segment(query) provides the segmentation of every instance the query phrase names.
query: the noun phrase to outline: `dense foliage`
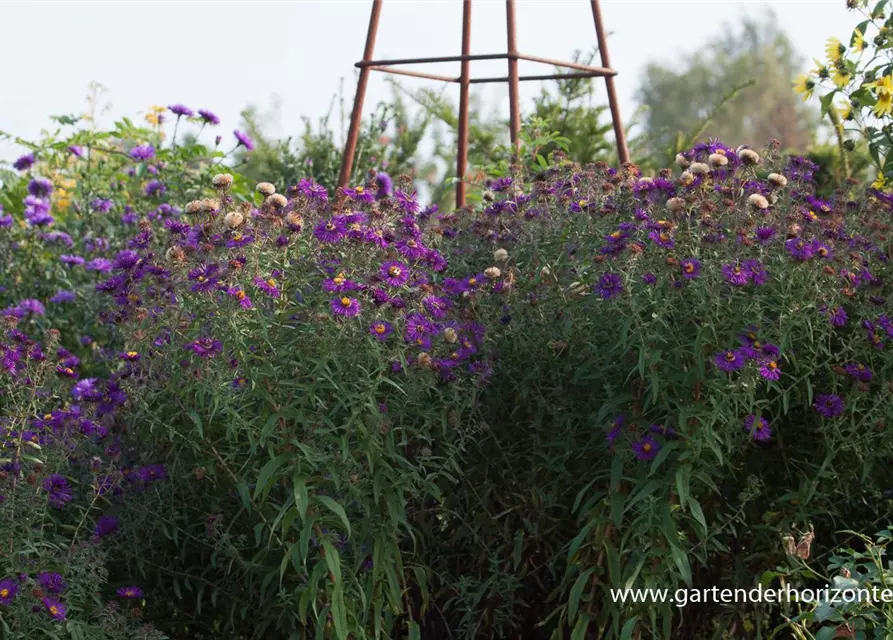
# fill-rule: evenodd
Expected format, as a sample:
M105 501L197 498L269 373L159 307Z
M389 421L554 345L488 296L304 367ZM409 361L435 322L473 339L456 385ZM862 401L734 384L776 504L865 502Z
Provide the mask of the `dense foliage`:
M183 139L165 139L159 110L150 129L122 121L112 131L76 130L74 118L58 118L59 129L17 160L0 188L3 276L2 408L5 449L0 486L0 538L8 545L0 566L0 623L8 637L134 638L464 637L709 637L789 626L781 609L613 602L610 589L624 587L747 586L784 575L785 535L812 529L817 556L843 543L836 530L875 531L889 517L890 403L889 226L893 197L853 185L825 200L815 196L815 165L806 159L706 142L677 157L681 169L645 179L635 165L574 164L549 148L551 138L528 133L526 165L506 165L473 212L448 213L420 205L409 178L376 173L354 187L332 192L308 177L289 185L256 184L221 165L229 155L199 142L217 117L174 104L169 110ZM252 150L253 140L237 131L231 152Z

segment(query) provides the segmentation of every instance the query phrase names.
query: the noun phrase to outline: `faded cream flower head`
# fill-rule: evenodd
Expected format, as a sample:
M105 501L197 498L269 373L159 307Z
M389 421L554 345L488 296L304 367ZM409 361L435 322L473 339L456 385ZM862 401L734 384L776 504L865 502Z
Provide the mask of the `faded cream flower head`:
M770 173L767 177L767 181L774 186L779 188L783 187L787 185L787 179L784 175L777 173Z
M273 194L268 197L265 201L265 205L277 209L281 209L285 207L288 202L285 196L278 194Z
M222 189L228 188L232 185L233 181L233 176L227 173L225 174L219 174L215 175L212 179L212 184L215 188Z
M232 211L227 214L224 218L224 223L227 227L231 229L235 229L244 223L244 218L240 212L236 211Z
M726 166L729 162L728 157L723 154L717 153L709 154L708 161L710 165L717 168Z
M710 169L708 165L704 163L699 162L695 162L690 165L688 170L694 175L705 175L709 173Z
M276 193L276 190L274 185L268 182L261 182L256 185L256 191L260 193L265 196L270 196Z
M508 261L509 255L506 249L500 248L494 252L494 259L498 262L503 262Z
M768 199L761 194L755 193L749 196L747 200L748 204L752 207L758 209L764 209L768 208L769 204Z
M483 271L487 278L494 279L501 277L501 271L498 267L492 266Z
M686 206L686 202L683 198L679 197L673 197L667 200L666 206L668 210L673 213L677 213L683 210Z
M689 167L692 163L682 154L680 153L675 156L675 161L680 168L685 168Z
M738 152L738 156L744 164L751 165L757 165L760 161L760 157L758 153L750 149L742 149Z

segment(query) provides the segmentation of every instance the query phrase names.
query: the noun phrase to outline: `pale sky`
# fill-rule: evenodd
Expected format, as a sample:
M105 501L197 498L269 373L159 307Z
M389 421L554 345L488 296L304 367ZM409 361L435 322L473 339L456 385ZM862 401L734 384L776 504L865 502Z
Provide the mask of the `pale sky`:
M352 100L355 86L355 62L362 58L371 0L199 2L81 2L72 0L56 2L0 2L0 130L31 139L50 126L49 115L83 112L87 85L94 80L107 87L112 109L102 120L107 124L120 115L137 119L152 104L182 103L194 109L209 108L223 120L218 131L230 140L241 110L250 102L265 110L279 99L282 115L274 125L274 134L301 133L300 116L324 116L343 76L347 101ZM809 68L813 57L823 57L824 41L834 35L845 41L858 21L841 0L706 0L602 0L602 11L623 114L628 120L635 108L634 96L640 71L652 60L670 65L703 44L727 22L736 22L743 16L761 17L771 7ZM376 58L421 57L461 53L461 0L384 0L375 54ZM582 0L517 0L517 45L521 53L569 60L574 49L592 49L596 40L589 2ZM473 0L472 53L504 52L506 47L505 4L502 0ZM390 94L383 74L372 72L364 113ZM508 117L507 88L504 84L485 85L484 96ZM506 61L472 62L472 76L506 75ZM459 62L413 68L450 76L459 75ZM540 82L521 83L521 97L528 101L539 91ZM549 73L552 68L521 61L520 73ZM444 87L435 81L400 78L408 87ZM22 149L0 142L0 159L11 159ZM603 80L595 79L599 97L606 102ZM457 100L458 84L445 85Z

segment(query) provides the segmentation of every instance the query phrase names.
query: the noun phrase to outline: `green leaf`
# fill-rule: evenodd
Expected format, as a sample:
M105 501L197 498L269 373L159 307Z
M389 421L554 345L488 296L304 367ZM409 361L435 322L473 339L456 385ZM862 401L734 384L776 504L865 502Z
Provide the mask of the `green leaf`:
M568 620L573 621L576 617L583 591L587 585L590 577L595 570L594 567L588 569L579 575L570 591L568 607Z
M336 634L339 640L344 640L348 637L347 626L347 618L344 600L343 583L339 580L335 585L332 596L332 615Z
M313 500L322 504L340 518L347 531L347 536L350 537L351 533L350 525L344 508L329 496L319 495L314 495Z
M421 640L420 629L418 624L414 621L408 621L408 636L409 640Z
M635 616L626 621L621 630L620 636L620 640L631 640L633 632L638 622L638 616Z
M585 640L587 631L592 617L588 614L584 613L581 614L574 627L571 636L571 640Z
M295 503L298 512L303 522L306 517L309 500L308 491L306 483L306 478L299 475L298 469L296 469L293 478L293 491Z
M679 497L680 507L685 508L689 499L690 477L692 469L691 464L683 464L677 471L675 477L677 492Z
M677 546L673 544L671 547L671 554L675 564L679 570L681 576L686 585L691 586L692 582L692 576L689 561L686 553Z
M256 501L261 494L265 497L269 490L272 483L273 474L277 472L291 457L292 453L283 453L270 460L261 470L257 480L254 496Z

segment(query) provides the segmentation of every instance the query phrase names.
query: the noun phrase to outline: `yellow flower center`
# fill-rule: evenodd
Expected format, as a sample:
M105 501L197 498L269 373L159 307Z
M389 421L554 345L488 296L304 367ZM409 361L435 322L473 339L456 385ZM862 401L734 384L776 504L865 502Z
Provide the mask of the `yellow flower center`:
M692 263L685 263L684 267L684 271L687 273L693 273L695 269L694 264Z
M478 283L477 282L476 278L472 278L474 277L470 278L469 277L468 283L470 286L474 286Z
M335 284L339 286L343 284L345 281L343 274L338 274L340 275L336 276L333 280Z
M385 333L386 329L386 328L384 324L377 324L374 329L376 333L380 335Z
M0 597L7 598L9 595L9 590L5 588L1 589L0 590Z
M50 613L54 615L57 615L58 613L58 607L55 605L51 605L49 608Z
M730 351L728 351L725 356L725 359L729 362L733 362L736 358L736 356L734 352Z
M70 375L74 373L73 369L69 368L65 368L64 367L63 372Z
M355 192L358 194L363 194L364 192L364 187L362 186L358 186L357 188L356 186Z
M583 207L584 207L587 205L587 201L585 200L582 200L578 201L578 206Z
M135 302L139 301L139 296L135 294L131 294L128 296L128 300L135 303Z
M667 241L669 240L669 236L666 232L662 232L659 236L660 240L663 241Z
M350 229L354 231L358 231L361 229L361 225L358 223L354 223L350 225Z
M857 370L862 371L865 369L864 365L860 364L858 365L857 366Z
M621 233L619 231L615 231L610 234L610 237L614 239L618 239L621 237Z
M396 266L392 266L388 269L388 273L392 276L394 277L398 277L400 276L402 272L400 268Z
M828 250L825 248L823 247L819 249L819 254L824 257L828 255Z
M276 287L277 285L276 281L275 280L271 278L266 281L266 284L271 287Z
M125 354L129 357L133 358L138 356L138 352L133 351L129 351Z
M203 283L206 282L207 278L204 276L200 276L196 279L199 283Z
M237 232L233 237L233 240L238 241L239 241L243 238L243 234L241 232Z
M646 442L642 447L643 451L647 453L651 451L652 447L652 445L651 444Z
M331 223L327 223L325 227L327 231L334 231L336 227L335 226L334 224L330 222Z
M340 301L341 305L345 307L350 307L351 305L351 299L348 297L342 297Z
M52 418L53 417L52 414L45 414L44 417L45 420L48 420Z
M777 363L775 361L771 361L767 364L767 368L772 371L776 370L778 367Z
M240 290L236 295L237 295L237 297L240 301L245 299L247 296L247 294L243 291Z
M411 239L407 241L407 246L411 247L413 248L417 246L417 243L413 240Z

